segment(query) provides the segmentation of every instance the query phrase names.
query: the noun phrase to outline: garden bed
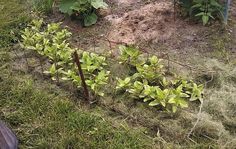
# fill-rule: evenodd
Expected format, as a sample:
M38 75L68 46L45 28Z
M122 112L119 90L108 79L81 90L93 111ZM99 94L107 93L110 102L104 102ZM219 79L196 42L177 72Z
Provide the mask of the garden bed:
M46 22L57 21L63 21L63 24L68 26L70 30L73 34L71 43L73 47L80 48L84 50L105 55L109 54L109 60L111 72L113 79L117 76L125 76L130 70L117 64L116 58L119 54L118 45L123 44L133 44L138 45L143 53L156 55L164 59L164 64L173 72L185 78L192 79L200 83L204 83L205 87L204 101L202 105L195 103L190 104L189 108L181 110L174 114L169 113L155 107L150 107L146 104L131 98L126 94L114 94L110 87L106 87L106 96L98 98L97 102L89 108L83 102L83 97L73 85L61 83L56 85L48 76L42 73L49 65L48 61L44 59L41 64L34 52L24 53L20 48L16 46L11 54L11 58L15 60L11 65L13 66L13 72L19 72L29 74L31 78L37 80L35 84L43 88L45 82L54 84L52 88L57 91L63 90L73 102L75 108L81 107L87 112L98 115L110 123L115 127L118 126L134 130L139 129L142 131L141 135L149 137L152 148L179 147L195 148L199 147L204 148L215 148L219 147L232 148L235 146L235 118L234 114L236 108L234 92L236 91L235 82L235 45L234 34L230 31L235 29L232 23L227 30L219 30L220 26L218 23L209 27L204 27L200 24L192 23L185 19L177 15L174 21L173 4L169 1L124 1L110 0L109 2L111 9L97 24L91 27L84 28L76 21L72 21L68 18L64 18L59 12L55 12L51 17L46 18ZM110 85L114 85L116 80L113 80ZM134 148L133 144L129 147Z

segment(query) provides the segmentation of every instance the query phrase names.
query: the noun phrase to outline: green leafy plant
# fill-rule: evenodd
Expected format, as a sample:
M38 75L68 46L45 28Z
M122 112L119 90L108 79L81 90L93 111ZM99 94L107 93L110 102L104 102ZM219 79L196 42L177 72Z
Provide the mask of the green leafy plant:
M104 69L104 65L105 66L108 64L104 61L106 61L106 58L102 56L100 56L94 53L84 52L83 52L81 60L80 60L82 64L81 65L82 69L88 72L93 73L95 71L99 70L99 71Z
M140 58L141 52L136 48L132 46L121 46L119 47L120 51L120 58L119 56L120 63L124 63L129 64L135 66L139 63L140 64L142 64L142 60Z
M154 83L158 79L164 74L163 67L163 66L160 62L162 61L156 57L158 56L153 56L147 59L149 60L145 63L141 64L136 64L137 73L134 74L134 78L135 77L143 79L147 79L150 83Z
M67 29L63 29L60 27L60 23L53 23L49 24L45 27L43 27L43 20L33 20L31 24L22 32L22 37L23 41L22 41L21 45L24 49L33 50L37 52L40 55L48 58L51 64L50 68L43 73L50 74L52 80L57 80L57 81L61 78L66 81L71 81L79 88L81 88L81 79L79 75L78 77L77 71L77 67L74 63L72 58L72 54L76 49L71 48L68 41L71 35L71 34ZM107 65L106 58L98 55L94 53L84 52L80 51L80 58L81 66L85 76L86 83L94 93L98 95L103 96L104 94L102 90L105 84L107 84L109 72L103 68Z
M209 22L210 18L214 19L214 15L215 16L218 14L222 15L223 7L216 1L218 0L194 0L193 3L194 4L191 8L191 13L193 12L197 14L193 14L197 17L201 17L203 24L204 25L205 25Z
M71 16L72 15L74 14L78 16L83 19L85 27L86 26L90 26L96 23L98 18L98 17L96 14L96 10L99 9L105 9L109 6L102 0L61 0L59 8L62 13L65 13Z
M172 111L175 112L176 112L178 106L182 108L184 108L188 107L188 102L186 100L189 96L188 94L183 91L183 86L181 85L176 88L177 89L172 90L172 94L169 100L168 99L168 104L169 102L172 106Z
M55 81L56 79L57 81L57 77L56 77L58 73L62 72L62 68L56 68L58 67L54 64L52 64L48 71L44 71L45 74L50 74L51 75L51 79Z
M143 83L139 81L135 81L132 86L131 85L129 89L126 90L135 97L139 97L139 96L143 90L144 88L144 87Z
M193 16L202 20L204 26L205 25L209 22L210 19L215 19L216 17L221 18L223 17L222 13L223 11L223 7L218 0L179 0L180 6L191 16Z
M131 58L132 53L138 53L138 49L132 49L131 54L127 56L122 53L127 53L125 47L121 53L120 59L124 63L131 67L135 67L136 72L129 76L124 79L117 78L117 84L116 89L129 93L132 97L136 99L140 99L144 102L149 102L148 106L158 106L163 108L169 111L176 112L178 108L184 108L188 107L188 102L198 100L202 102L203 85L198 85L192 81L188 81L181 79L165 78L165 72L164 67L161 62L162 60L157 58L157 56L151 56L141 63L138 62L138 58L140 59L144 59L142 54L140 52L136 58L136 54ZM133 59L132 63L130 63L129 59Z
M77 75L75 69L74 71L70 70L66 70L68 71L63 71L61 72L65 75L62 77L62 79L68 81L72 81L75 85L76 83L77 88L81 88L81 79L79 75L78 77L78 73Z
M119 78L117 78L118 83L117 84L116 89L119 90L125 89L130 87L131 85L131 79L132 78L128 77L123 80Z
M104 92L101 90L105 87L103 86L106 85L109 77L108 77L110 73L111 72L103 70L101 71L95 76L92 76L94 77L88 80L86 80L86 84L95 92L95 94L102 96L104 96Z

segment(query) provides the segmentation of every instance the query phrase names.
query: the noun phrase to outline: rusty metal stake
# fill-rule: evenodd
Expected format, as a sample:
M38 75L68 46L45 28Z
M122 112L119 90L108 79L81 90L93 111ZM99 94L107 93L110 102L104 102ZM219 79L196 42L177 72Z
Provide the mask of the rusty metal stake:
M83 89L84 87L84 95L88 102L90 102L89 93L85 80L84 75L82 70L81 65L78 54L77 55L77 51L75 51L74 54L74 59L76 64L78 68L79 74L81 78Z

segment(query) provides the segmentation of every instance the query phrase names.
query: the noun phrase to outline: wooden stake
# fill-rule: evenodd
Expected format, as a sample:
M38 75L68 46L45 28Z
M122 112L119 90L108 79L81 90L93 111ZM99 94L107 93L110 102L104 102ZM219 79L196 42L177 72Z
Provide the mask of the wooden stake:
M79 74L81 78L83 89L84 87L84 95L88 102L90 102L89 93L85 80L84 75L82 70L81 65L78 54L77 55L77 51L75 51L74 54L74 59L76 64L78 68Z

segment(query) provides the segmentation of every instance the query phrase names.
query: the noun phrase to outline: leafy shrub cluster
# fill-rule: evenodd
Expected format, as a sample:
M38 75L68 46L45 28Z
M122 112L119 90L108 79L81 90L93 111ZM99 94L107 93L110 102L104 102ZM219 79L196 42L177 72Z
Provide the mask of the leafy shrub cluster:
M203 85L198 85L192 81L188 81L183 79L173 79L167 78L164 67L161 63L161 60L154 56L145 58L139 51L138 49L131 47L121 46L120 63L130 66L134 73L130 76L123 79L117 78L118 82L116 88L118 90L122 90L127 92L135 98L141 99L145 102L149 102L149 106L160 106L169 111L176 112L177 108L179 107L183 108L188 107L188 101L202 100ZM45 28L43 25L43 20L33 20L31 25L21 32L23 40L21 46L25 49L34 50L40 55L48 58L51 64L50 69L44 73L50 74L53 80L58 80L60 79L73 82L79 89L81 86L81 79L77 72L77 68L71 55L76 49L71 48L68 40L72 34L69 31L60 27L60 23L56 23L48 24ZM108 65L106 62L106 58L93 53L85 52L80 52L81 54L80 58L81 66L85 76L86 82L95 95L104 96L104 87L108 82L110 72L104 68Z
M108 5L102 0L61 0L59 8L61 12L70 15L70 16L73 15L79 16L84 22L85 27L86 26L90 26L96 23L98 18L96 14L96 10L99 9L106 9Z
M219 0L178 0L178 1L180 5L182 9L183 7L184 12L187 12L188 15L195 18L203 20L202 21L204 26L205 25L209 22L210 19L221 18L223 17L223 7L220 3Z
M118 82L116 88L117 90L121 90L126 92L130 94L133 98L142 100L145 102L149 102L149 106L159 106L169 111L176 112L178 107L183 108L188 107L188 101L194 101L198 100L202 102L203 85L198 85L192 81L188 81L183 79L175 79L167 78L165 72L164 67L161 63L161 59L159 59L155 56L153 56L146 58L134 47L121 47L120 63L123 63L128 65L134 69L134 73L127 77L123 79L117 78Z
M72 34L66 29L61 29L60 23L56 23L48 24L47 27L43 27L43 20L33 20L31 24L23 32L22 30L22 35L23 41L21 45L24 49L33 50L37 52L40 55L48 58L51 64L49 70L43 73L51 74L52 80L59 80L59 78L64 80L71 81L79 88L81 87L81 79L77 73L77 68L74 62L73 63L72 53L77 50L70 47L68 40ZM104 94L101 90L104 85L107 84L109 72L105 70L106 62L106 58L93 53L85 52L80 51L81 55L81 59L80 60L82 69L84 73L87 85L89 86L94 93L103 96Z

